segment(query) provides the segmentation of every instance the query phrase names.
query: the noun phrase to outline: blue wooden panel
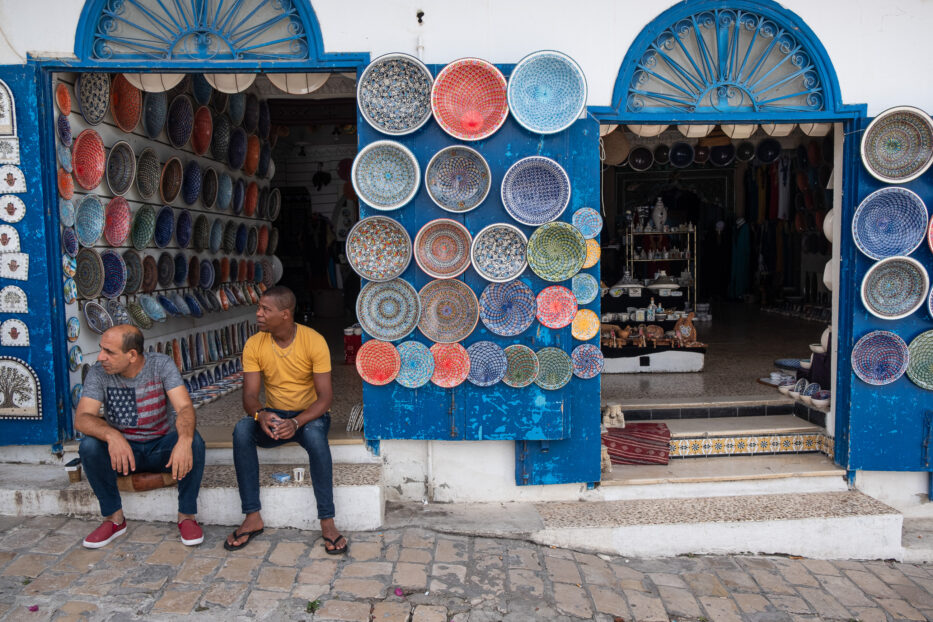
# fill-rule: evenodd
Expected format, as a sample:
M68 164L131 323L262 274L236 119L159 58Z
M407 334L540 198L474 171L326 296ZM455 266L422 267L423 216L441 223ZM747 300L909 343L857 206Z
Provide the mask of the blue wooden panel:
M558 439L567 437L585 418L599 429L599 381L574 379L560 391L545 391L535 386L515 390L501 383L483 389L467 382L453 389L441 389L431 384L414 391L394 383L381 387L364 384L365 432L368 439L425 439L448 440L519 439ZM504 173L516 160L536 154L553 158L566 169L572 184L571 203L560 219L569 222L574 211L584 206L599 207L598 125L592 118L581 120L560 134L541 137L522 128L510 117L498 132L484 141L462 143L444 133L433 120L411 135L391 138L374 130L359 116L359 147L387 138L399 141L413 151L423 171L434 153L454 144L467 144L483 154L492 170L492 189L484 204L464 215L453 215L435 206L422 185L413 201L399 210L384 213L402 223L413 239L422 225L437 218L452 218L463 223L473 235L495 221L517 225L529 237L534 229L516 222L503 210L499 190ZM481 340L491 340L503 347L520 342L536 350L546 346L557 346L568 352L581 343L572 338L570 327L555 331L536 324L517 338L501 338L487 331L481 322L463 343L464 347ZM402 277L419 290L431 280L413 261ZM479 296L488 283L471 268L461 278ZM528 270L520 278L536 292L549 285ZM382 213L361 204L361 217ZM406 337L431 345L418 330ZM599 314L599 301L586 305ZM598 265L588 271L599 279ZM432 66L434 76L443 67ZM512 66L501 67L507 76ZM594 455L598 467L598 448Z
M932 408L933 394L913 384L906 375L891 384L879 387L866 384L851 373L851 350L857 340L872 330L885 330L895 332L909 344L917 335L933 328L933 321L925 303L917 312L904 319L893 321L880 320L869 313L860 301L860 286L865 274L875 262L856 249L851 233L852 216L860 201L872 192L887 185L871 176L858 159L858 144L869 119L862 119L855 134L846 133L847 142L852 142L850 154L857 183L856 192L844 197L844 215L841 245L843 256L841 284L847 304L839 309L851 319L850 334L839 333L846 340L839 344L838 370L841 375L849 375L847 438L837 439L842 448L842 456L837 450L837 460L851 469L909 471L929 470L930 466L924 465L922 444L926 435L923 422L924 411ZM902 186L914 191L921 197L930 209L933 205L933 174L928 172L919 178ZM925 241L910 256L922 263L929 273L933 274L933 255ZM844 453L846 439L848 443L847 461Z
M71 435L71 416L64 411L68 404L67 369L60 270L61 254L58 232L57 197L54 179L55 174L50 105L51 89L48 75L38 69L35 64L0 67L0 77L11 89L15 102L16 120L20 146L20 167L26 176L27 192L18 195L26 205L26 217L12 225L19 233L22 252L29 254L28 282L0 279L0 286L17 285L25 291L29 302L29 316L0 313L0 321L15 318L23 320L29 328L30 347L0 347L0 355L19 358L27 362L37 374L41 391L42 420L0 420L0 444L34 444L58 442Z

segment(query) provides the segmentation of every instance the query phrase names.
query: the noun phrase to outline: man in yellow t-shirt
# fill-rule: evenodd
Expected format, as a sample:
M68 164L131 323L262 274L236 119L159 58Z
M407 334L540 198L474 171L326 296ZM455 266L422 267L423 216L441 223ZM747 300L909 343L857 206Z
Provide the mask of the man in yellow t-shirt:
M234 460L242 510L246 516L240 527L228 536L224 545L229 551L241 548L263 531L259 493L259 467L257 447L273 447L297 441L309 454L311 477L326 553L341 554L348 550L348 540L337 531L334 521L332 462L327 436L331 419L328 411L333 399L330 356L325 339L311 328L296 324L294 320L295 296L291 290L281 285L267 290L259 300L257 312L258 333L248 339L243 350L243 406L247 415L236 424L233 436ZM265 390L265 405L259 399L261 385Z

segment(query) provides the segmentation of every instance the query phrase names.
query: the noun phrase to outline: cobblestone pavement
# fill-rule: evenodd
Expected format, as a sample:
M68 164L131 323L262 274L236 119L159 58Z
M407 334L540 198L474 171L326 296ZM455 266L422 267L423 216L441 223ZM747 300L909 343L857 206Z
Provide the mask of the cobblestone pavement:
M286 529L268 530L239 552L226 552L221 545L228 528L207 527L205 544L187 548L180 543L174 524L131 522L128 534L100 550L85 550L79 542L97 523L54 517L24 519L0 517L0 617L5 620L277 620L421 622L472 622L550 620L664 621L903 620L933 620L933 566L882 562L834 562L771 556L702 556L665 559L630 559L588 554L514 540L453 536L413 528L349 534L351 545L349 558L327 556L318 533Z

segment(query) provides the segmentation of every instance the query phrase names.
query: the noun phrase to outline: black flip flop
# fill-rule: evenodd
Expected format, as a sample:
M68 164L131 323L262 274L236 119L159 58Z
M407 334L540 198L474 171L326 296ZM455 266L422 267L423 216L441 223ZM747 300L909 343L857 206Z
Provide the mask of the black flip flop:
M322 536L324 541L331 544L334 548L329 550L326 546L324 547L327 554L332 555L338 555L347 553L349 549L349 542L342 534L333 539ZM345 546L341 548L337 548L337 543L342 537L345 541Z
M235 551L243 548L250 542L253 537L263 533L264 527L254 531L237 533L236 530L232 533L234 541L244 537L248 538L245 541L238 545L232 544L225 540L223 545L226 550L231 551Z

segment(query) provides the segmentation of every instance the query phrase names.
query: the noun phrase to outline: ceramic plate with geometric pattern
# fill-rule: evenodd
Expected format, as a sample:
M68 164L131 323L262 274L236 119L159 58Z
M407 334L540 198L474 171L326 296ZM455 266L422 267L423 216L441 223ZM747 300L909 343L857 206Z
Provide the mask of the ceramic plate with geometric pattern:
M377 215L362 219L353 226L346 238L346 252L348 261L352 269L362 277L374 281L388 281L401 275L409 265L412 255L412 245L410 237L404 227L395 220L384 216Z

